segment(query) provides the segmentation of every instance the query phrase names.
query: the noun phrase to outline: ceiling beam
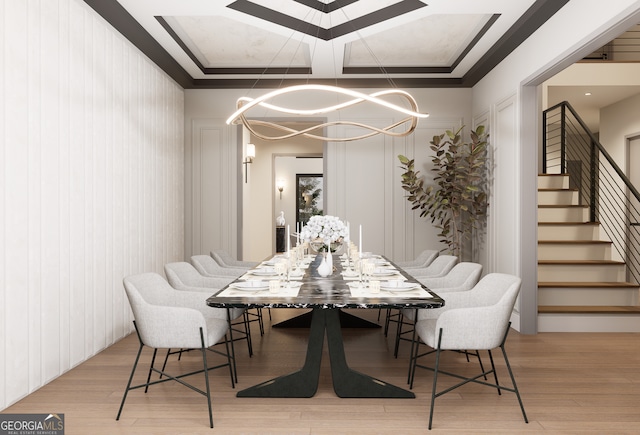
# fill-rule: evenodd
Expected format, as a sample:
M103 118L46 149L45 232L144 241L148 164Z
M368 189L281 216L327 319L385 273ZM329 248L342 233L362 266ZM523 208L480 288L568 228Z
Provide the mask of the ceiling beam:
M83 0L126 38L180 85L184 88L190 88L193 84L193 78L128 12L117 0Z

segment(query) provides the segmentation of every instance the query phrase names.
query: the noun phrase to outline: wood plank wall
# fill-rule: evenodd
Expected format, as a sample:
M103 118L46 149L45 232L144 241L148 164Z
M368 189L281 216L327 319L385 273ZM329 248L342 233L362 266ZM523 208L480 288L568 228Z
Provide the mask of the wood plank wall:
M23 1L9 0L0 3L0 220L0 411L128 334L131 329L130 309L122 288L122 277L147 270L161 272L164 263L182 259L184 250L184 91L80 0Z

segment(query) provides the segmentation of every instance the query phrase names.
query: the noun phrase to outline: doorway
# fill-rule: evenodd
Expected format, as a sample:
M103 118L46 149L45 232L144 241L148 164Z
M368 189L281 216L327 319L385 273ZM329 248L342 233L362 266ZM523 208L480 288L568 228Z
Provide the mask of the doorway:
M243 141L255 145L255 157L250 164L248 182L242 184L242 209L239 218L243 221L241 238L243 259L250 261L260 261L276 253L276 218L284 211L285 225L289 225L291 233L295 232L295 210L296 173L323 172L323 158L325 144L319 140L300 137L277 141L266 141L250 135ZM319 161L320 169L305 169L303 165L311 163L312 159Z

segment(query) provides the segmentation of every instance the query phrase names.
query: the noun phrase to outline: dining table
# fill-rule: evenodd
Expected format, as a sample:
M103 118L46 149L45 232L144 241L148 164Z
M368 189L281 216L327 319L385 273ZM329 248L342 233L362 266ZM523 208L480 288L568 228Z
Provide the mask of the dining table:
M311 317L305 361L299 370L260 383L238 392L236 397L312 397L317 393L324 340L326 334L333 387L337 396L343 398L415 398L413 392L349 368L345 352L340 319L342 309L430 309L443 307L445 300L420 283L408 273L383 256L371 255L370 261L375 262L376 266L370 276L365 277L354 271L350 263L344 263L336 257L333 274L326 277L319 276L317 270L322 254L305 256L285 277L275 274L273 265L281 259L286 259L286 254L277 254L241 276L208 298L206 302L210 307L225 308L286 308L311 309Z

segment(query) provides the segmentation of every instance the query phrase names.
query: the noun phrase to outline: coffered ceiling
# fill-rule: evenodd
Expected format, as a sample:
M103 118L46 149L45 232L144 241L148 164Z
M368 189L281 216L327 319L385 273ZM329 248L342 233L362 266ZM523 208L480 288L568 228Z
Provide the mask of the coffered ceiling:
M389 82L401 87L471 87L561 8L569 0L242 0L84 0L185 88L273 87L283 83L322 82L360 87L389 86Z

